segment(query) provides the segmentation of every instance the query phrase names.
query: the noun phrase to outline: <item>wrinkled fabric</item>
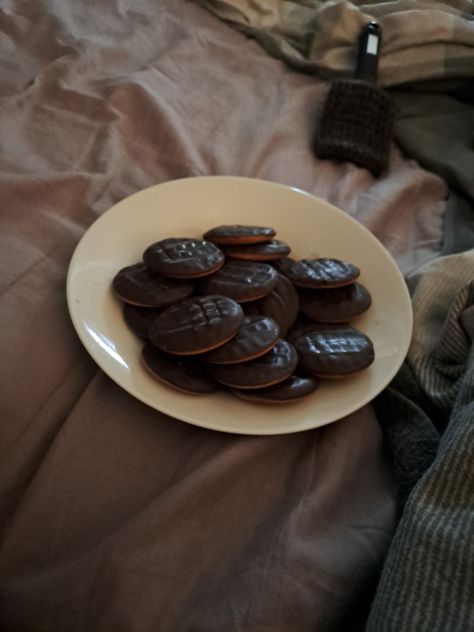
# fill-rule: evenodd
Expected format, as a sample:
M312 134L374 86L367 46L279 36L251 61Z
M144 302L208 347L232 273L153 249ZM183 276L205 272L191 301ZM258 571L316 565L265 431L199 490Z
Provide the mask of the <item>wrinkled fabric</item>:
M474 3L470 0L459 0L447 2L428 0L397 0L393 2L375 1L371 2L338 0L326 2L317 0L292 1L282 0L199 0L203 5L221 18L228 21L258 40L268 52L298 69L326 76L353 76L357 57L356 47L359 34L364 24L374 19L382 26L383 38L380 51L378 81L381 86L392 86L417 81L454 77L471 77L474 73Z
M460 316L465 307L474 301L474 249L463 253L438 258L409 277L408 282L413 289L414 331L407 359L426 395L431 399L438 409L447 415L452 408L459 389L464 379L467 368L466 363L471 342L463 327Z
M430 396L452 400L447 427L441 436L435 458L414 486L409 496L386 561L366 628L367 632L395 632L417 630L421 632L443 632L447 629L462 632L474 628L473 596L474 592L474 481L472 471L474 452L474 281L464 284L455 278L456 265L470 269L472 280L474 276L473 259L455 263L457 256L440 258L435 267L441 283L429 281L434 269L425 270L416 281L419 292L418 303L423 302L425 307L431 299L431 316L424 315L429 336L416 342L416 350L425 342L427 355L422 370L422 383ZM439 305L448 302L445 322L436 324ZM440 341L437 350L430 344L437 333ZM448 294L445 288L449 277L454 291Z
M66 307L65 283L69 260L80 238L91 223L117 201L145 187L175 178L212 174L246 175L297 186L332 202L366 225L389 249L405 272L435 258L440 250L447 185L393 148L389 172L379 181L357 166L315 160L310 149L311 121L327 87L321 80L293 73L258 46L199 7L188 2L31 0L4 4L0 13L0 224L0 325L2 332L0 374L0 508L2 535L0 554L0 622L4 629L27 631L138 630L342 630L364 599L369 601L396 523L396 488L389 460L371 405L326 428L282 437L240 437L203 430L170 418L139 403L99 372L75 335ZM159 209L161 220L166 225L166 209Z
M470 378L470 351L472 344L472 304L474 300L474 249L438 258L406 277L411 292L414 317L412 338L406 360L394 380L376 400L377 417L382 426L386 443L391 456L399 490L399 503L402 508L418 482L437 458L439 446L450 423L460 391ZM438 492L435 487L430 493Z

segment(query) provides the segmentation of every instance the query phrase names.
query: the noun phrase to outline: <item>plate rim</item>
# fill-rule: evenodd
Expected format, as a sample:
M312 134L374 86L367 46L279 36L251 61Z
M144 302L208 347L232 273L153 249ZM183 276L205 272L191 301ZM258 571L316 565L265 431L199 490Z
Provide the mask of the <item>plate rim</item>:
M364 225L346 212L320 197L300 188L274 181L244 176L226 175L207 175L203 176L192 176L163 181L137 191L113 204L90 224L76 245L69 261L66 282L66 296L69 315L76 333L83 346L98 367L119 387L136 399L155 410L170 417L174 421L179 421L203 428L232 434L260 436L280 435L306 431L334 423L355 412L375 399L390 383L405 360L411 341L413 329L413 309L410 294L403 275L394 258L382 242ZM303 195L344 217L344 220L356 225L374 245L382 251L391 264L393 271L397 276L405 299L404 312L409 320L405 324L408 330L399 355L401 359L387 374L375 394L370 394L355 406L348 404L335 419L301 427L290 427L277 430L256 427L245 429L232 426L224 427L183 416L177 416L176 411L168 410L164 407L158 407L157 403L139 392L133 391L117 381L106 363L102 363L94 356L89 344L90 338L76 318L77 314L73 304L73 278L74 267L91 232L104 221L110 220L110 215L119 211L122 205L154 189L178 186L186 182L206 181L210 182L218 180L239 183L245 182L293 192ZM270 406L274 410L276 405L270 404L252 404L252 409L257 410L263 406ZM294 403L277 405L279 407L294 406ZM249 405L248 401L243 403Z

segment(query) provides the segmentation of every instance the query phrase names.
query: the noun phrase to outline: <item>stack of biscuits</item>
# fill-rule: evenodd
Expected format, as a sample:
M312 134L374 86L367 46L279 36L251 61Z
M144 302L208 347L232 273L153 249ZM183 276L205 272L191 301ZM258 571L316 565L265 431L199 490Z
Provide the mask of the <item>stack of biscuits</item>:
M207 394L223 388L242 398L256 402L277 403L296 401L316 391L322 379L347 377L369 366L374 360L373 344L367 336L349 324L350 320L367 310L371 304L370 292L357 281L361 271L349 262L328 258L294 260L289 257L291 250L289 245L277 239L275 229L259 226L226 225L212 228L199 238L167 238L147 246L142 261L119 270L113 280L113 291L123 303L123 316L132 332L145 341L141 355L144 365L157 379L178 390L194 394Z

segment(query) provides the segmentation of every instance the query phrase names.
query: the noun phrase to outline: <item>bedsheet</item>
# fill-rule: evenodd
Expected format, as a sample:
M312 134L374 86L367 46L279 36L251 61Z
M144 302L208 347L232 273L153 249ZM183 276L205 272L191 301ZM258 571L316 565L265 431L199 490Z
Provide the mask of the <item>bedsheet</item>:
M324 428L288 436L242 437L203 430L169 418L134 400L100 372L80 345L68 317L64 290L68 263L78 241L90 224L115 202L147 186L175 178L213 174L244 175L293 185L326 199L362 222L385 244L406 274L435 259L441 248L448 185L393 145L389 172L379 179L352 165L316 160L310 149L311 119L327 88L324 80L295 72L200 7L190 2L13 0L0 7L0 324L1 328L0 459L0 621L5 629L25 631L316 630L362 629L398 519L398 493L392 462L372 405Z

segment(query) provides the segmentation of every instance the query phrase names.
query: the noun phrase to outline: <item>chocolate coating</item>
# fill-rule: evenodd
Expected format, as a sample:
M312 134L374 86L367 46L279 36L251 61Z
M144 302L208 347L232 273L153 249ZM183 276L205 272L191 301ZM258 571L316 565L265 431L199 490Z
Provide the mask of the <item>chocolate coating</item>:
M294 324L289 331L287 335L287 339L291 344L295 345L297 339L306 334L328 330L328 323L315 322L305 316L300 312ZM338 330L343 331L349 325L346 323L339 323L335 324L330 324L329 328L334 331Z
M294 322L297 316L299 308L299 297L292 283L284 276L279 273L277 283L274 289L266 296L256 303L259 312L274 319L278 323L280 330L280 336L285 337L289 329Z
M142 360L145 366L152 374L155 377L164 383L186 393L197 394L206 394L215 392L218 388L217 384L208 374L205 368L201 362L193 358L179 358L168 355L160 351L151 343L147 343L142 350Z
M140 307L126 303L123 304L123 315L125 321L133 333L139 337L147 339L151 325L157 317L162 311L162 309Z
M223 247L223 251L226 257L240 260L261 261L265 261L276 260L289 254L291 250L287 244L278 240L274 240L264 243L240 245L231 245Z
M230 297L238 302L245 302L255 300L264 296L270 292L276 286L278 278L278 274L276 270L268 264L249 261L236 261L228 260L221 269L214 274L199 281L199 288L202 294L217 294Z
M247 302L241 305L246 316L257 316L262 315L259 308L259 300L255 300L257 301Z
M220 225L209 230L203 235L205 239L217 244L252 244L264 242L271 240L276 234L275 230L270 227L265 227L246 225Z
M223 252L212 243L204 240L185 238L168 238L152 244L146 249L143 255L144 261L149 268L164 276L175 278L198 278L214 272L223 265L225 258Z
M374 361L374 350L372 342L366 335L354 328L347 325L315 324L311 330L295 339L295 347L298 354L300 367L319 377L329 377L334 378L348 376L369 366Z
M163 278L151 270L143 263L139 263L123 268L115 275L112 283L115 294L122 300L131 304L146 307L164 307L183 299L190 295L194 289L194 284L189 281L170 279Z
M219 364L227 364L249 360L253 359L267 352L276 342L279 336L279 328L277 324L273 319L263 316L245 316L237 333L233 338L223 345L206 354L204 359L210 363Z
M359 268L352 264L338 259L320 258L314 259L302 259L298 261L288 258L284 258L275 262L275 267L291 281L291 282L300 287L317 288L323 288L338 287L352 283L359 276L360 272Z
M150 340L160 349L169 353L184 355L201 353L212 349L224 343L235 335L243 319L243 311L239 304L227 297L219 296L201 296L188 298L165 309L152 324L149 333Z
M300 291L299 295L301 312L306 316L316 321L334 323L347 321L359 315L368 309L371 304L371 296L367 289L362 285L358 283L354 283L346 286L324 290L318 289Z
M295 349L291 344L284 340L279 340L267 353L251 361L233 364L209 366L209 372L217 381L235 388L259 388L272 385L282 381L291 375L296 367L298 359Z
M277 404L295 402L315 392L319 386L319 378L310 376L301 376L294 374L288 378L281 382L269 387L260 389L245 389L247 390L232 389L233 394L243 399L257 403L262 403Z

